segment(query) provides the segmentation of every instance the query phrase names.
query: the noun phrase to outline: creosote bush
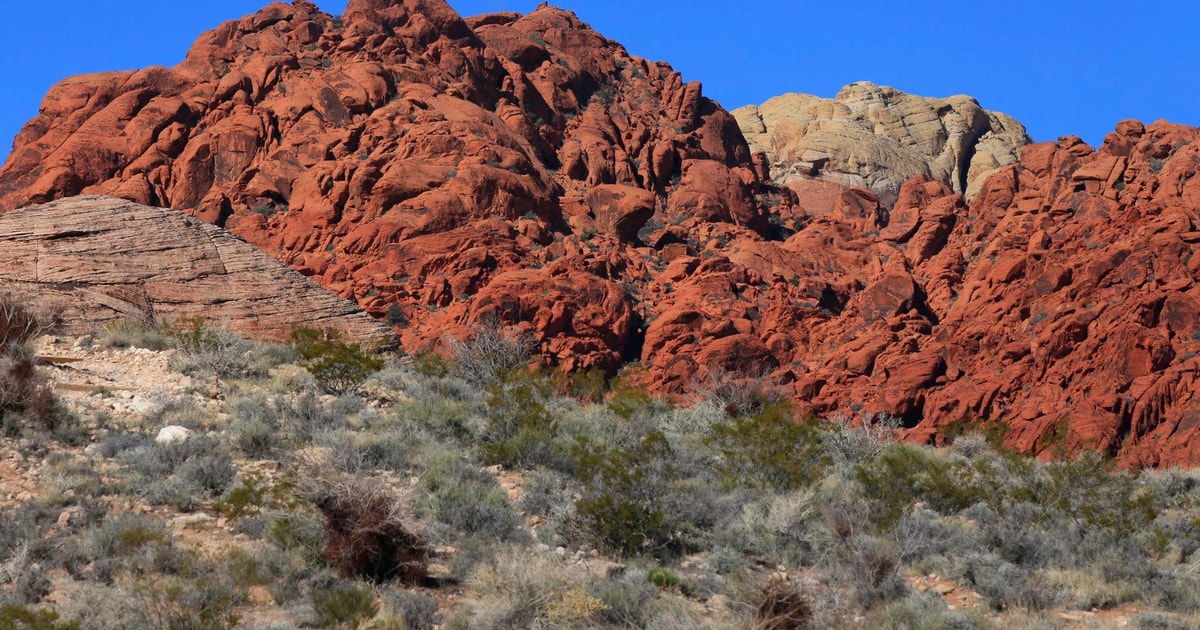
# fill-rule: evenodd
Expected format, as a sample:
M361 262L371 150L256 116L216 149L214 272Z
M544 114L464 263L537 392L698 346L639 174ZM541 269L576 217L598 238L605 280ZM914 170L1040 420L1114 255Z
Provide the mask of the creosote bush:
M343 342L338 331L330 329L323 331L312 328L299 328L291 333L291 345L302 360L303 364L322 387L335 394L346 394L354 392L373 374L383 369L384 361L363 349L360 344Z
M529 370L522 366L510 369L497 376L497 381L486 386L487 428L480 449L483 460L489 464L499 464L509 467L527 467L539 463L551 463L562 458L555 440L557 423L544 402L552 395L552 384L540 374Z
M586 488L585 495L575 502L576 525L586 540L603 550L626 557L641 555L669 556L679 552L679 541L661 501L663 485L676 477L672 463L673 453L667 440L661 432L646 433L635 446L627 447L610 447L594 444L582 436L570 451L580 478Z
M755 415L737 417L713 426L708 442L719 451L722 457L719 469L723 480L731 486L744 485L764 489L787 490L806 486L822 478L831 459L821 440L821 433L829 429L812 419L796 420L788 403L778 402L764 405Z

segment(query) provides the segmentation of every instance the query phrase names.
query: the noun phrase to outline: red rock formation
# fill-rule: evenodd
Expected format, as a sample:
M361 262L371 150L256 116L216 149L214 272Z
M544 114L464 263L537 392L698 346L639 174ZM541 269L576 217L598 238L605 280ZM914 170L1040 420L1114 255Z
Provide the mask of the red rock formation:
M1021 162L993 174L968 206L943 183L920 177L906 181L889 209L868 191L810 180L785 190L765 186L766 164L752 159L731 116L668 67L633 57L565 12L544 6L529 15L495 14L462 20L441 0L353 0L338 20L299 0L294 5L276 4L204 35L179 67L71 78L49 92L40 116L26 126L0 176L0 210L79 193L105 193L184 210L228 229L374 314L399 323L404 346L414 352L490 318L534 333L548 362L581 369L641 361L646 382L659 392L684 392L708 369L761 376L787 389L803 407L828 415L888 412L902 416L913 439L938 440L948 426L979 420L1007 422L1012 445L1035 452L1054 451L1065 421L1065 445L1101 447L1129 465L1200 464L1200 409L1196 407L1200 257L1191 256L1200 239L1199 130L1170 125L1122 123L1098 153L1075 139L1026 147Z
M476 298L523 305L499 310L508 323L523 322L546 334L585 338L580 343L547 341L547 349L569 365L614 367L629 357L635 298L618 283L640 281L646 273L639 232L658 214L654 224L720 221L766 231L766 215L754 200L759 181L734 119L668 66L635 58L564 11L544 6L526 16L499 13L464 21L442 0L351 0L342 18L331 18L303 0L278 4L204 34L180 66L70 78L49 91L39 116L24 128L0 177L0 210L82 193L115 195L142 203L180 209L232 231L378 316L397 306L411 325L403 331L407 347L421 348L482 312ZM553 286L569 270L575 290L549 290L540 303L511 279L520 277L531 286ZM575 313L573 325L543 322L542 312ZM592 324L578 320L600 310L613 310ZM543 272L512 276L513 270L544 268Z

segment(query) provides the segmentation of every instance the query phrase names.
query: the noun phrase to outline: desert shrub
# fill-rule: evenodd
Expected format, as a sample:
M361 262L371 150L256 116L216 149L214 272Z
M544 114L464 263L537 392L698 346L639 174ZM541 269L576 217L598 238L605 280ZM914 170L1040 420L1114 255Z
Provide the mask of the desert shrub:
M661 589L671 588L679 586L680 582L679 576L671 570L659 567L648 569L646 575L647 581Z
M425 510L435 519L451 529L454 537L463 536L490 538L500 540L510 539L519 532L520 520L506 494L491 475L452 456L436 458L421 478L424 495L421 501Z
M783 403L767 405L757 414L750 416L740 416L714 426L708 442L722 454L718 469L726 483L732 486L741 485L768 489L789 490L812 484L823 476L829 463L829 457L820 441L821 426L814 421L794 419L790 405Z
M15 437L25 429L36 429L47 432L60 431L67 428L74 420L73 416L59 405L48 379L36 369L36 358L22 345L14 343L0 347L0 436ZM4 307L0 300L0 312ZM8 333L16 335L15 330Z
M557 423L545 404L553 392L553 384L541 375L520 366L496 376L496 381L486 386L486 413L487 425L480 448L482 457L486 463L517 467L524 467L561 458L553 441Z
M550 518L565 514L570 508L572 500L567 478L561 474L547 469L538 468L529 473L526 477L520 502L520 508L529 514Z
M550 604L561 601L563 596L587 580L587 574L574 569L554 556L534 555L524 550L506 546L494 559L480 567L469 582L480 599L472 607L476 615L473 626L485 628L531 628L546 625Z
M161 327L149 321L139 320L118 320L104 326L100 339L101 343L111 348L127 348L134 347L160 351L165 350L171 347L171 340Z
M1047 586L1039 575L1004 560L997 555L988 553L981 554L975 553L964 558L960 577L975 590L986 598L990 608L998 611L1016 607L1038 610L1043 610L1056 604L1058 594Z
M585 486L584 495L575 502L575 527L586 541L605 551L628 557L645 553L669 555L680 551L673 527L662 507L661 500L664 485L676 477L671 465L672 451L662 432L652 432L645 435L634 447L615 447L595 445L581 436L571 450L579 478Z
M891 533L898 557L903 563L914 563L931 556L950 555L957 555L967 550L978 548L981 542L977 537L965 531L954 523L938 517L936 513L926 509L913 509L902 515L897 521Z
M871 621L871 627L899 630L973 630L981 626L990 627L979 620L957 611L951 611L941 597L935 594L914 594L891 603L881 610Z
M0 605L0 630L77 630L81 627L78 622L60 622L58 613L54 610L38 608L15 604Z
M785 398L780 388L759 370L752 370L748 372L738 372L710 366L697 375L691 386L692 390L698 394L701 400L712 403L723 409L727 417L745 417L758 415L770 407L781 403Z
M226 489L236 473L233 462L229 454L223 450L215 450L203 456L189 458L178 466L175 471L176 478L188 488L197 490L203 496L210 497L219 496Z
M870 536L860 535L846 541L844 549L845 556L849 561L848 569L858 602L864 609L869 609L879 604L891 601L904 593L905 587L899 572L900 565L895 553L885 541Z
M134 433L124 432L118 432L107 435L97 442L94 451L97 456L108 458L113 458L128 450L149 446L151 442L146 436Z
M591 588L591 592L605 607L597 613L597 618L601 621L616 627L629 628L651 627L649 623L654 603L661 597L657 587L649 582L643 575L628 572L623 577L600 581Z
M478 325L466 339L446 339L446 344L451 360L449 366L450 372L478 386L484 386L499 382L505 374L529 363L531 354L531 343L529 339L510 329L501 328L497 323ZM427 360L425 369L433 369L434 365Z
M278 428L258 420L241 420L236 418L230 426L236 444L239 450L249 458L258 459L268 458L275 452L279 445L278 434Z
M342 582L329 578L325 579L317 578L311 589L311 602L320 627L337 627L341 626L358 627L360 623L374 616L379 611L370 588Z
M872 461L880 455L888 444L894 441L895 431L900 425L900 419L887 413L863 414L856 424L844 418L834 420L832 429L821 433L822 439L831 454L833 461L840 467L856 465Z
M202 317L180 318L163 328L169 344L180 352L171 359L171 367L185 374L210 374L225 378L263 377L273 368L291 359L291 355L285 347L251 341L225 328L209 325Z
M98 527L90 531L86 539L86 546L92 558L118 558L127 557L136 553L148 546L171 543L171 535L161 521L150 516L126 511L106 520Z
M278 493L279 487L268 487L260 474L250 474L241 478L239 484L226 490L220 500L213 503L212 510L231 518L238 518L244 516L258 514L263 508L279 503Z
M105 585L92 582L76 582L66 585L65 601L57 608L65 620L78 624L79 630L110 630L114 628L120 628L124 630L150 630L151 626L143 615L144 610L136 600L134 594L119 585Z
M318 480L317 486L310 491L314 503L324 517L327 542L322 553L323 557L346 577L355 576L378 582L398 580L408 584L416 584L425 578L428 553L424 541L412 532L402 500L392 494L381 483L352 478L339 480Z
M821 499L811 487L784 493L767 495L741 504L741 511L737 518L723 527L719 537L725 546L747 553L764 556L779 561L796 560L805 556L822 543L818 533L818 525L823 515Z
M370 470L383 470L402 471L407 470L413 459L417 448L409 437L398 432L385 429L376 429L368 432L336 431L326 433L320 437L319 442L330 449L330 462L333 467L344 472L353 473Z
M268 398L260 396L244 396L232 399L230 406L233 417L233 429L237 443L253 450L268 447L266 443L255 436L261 431L271 429L276 433L272 443L283 444L290 442L305 444L311 441L315 435L344 426L346 420L338 418L322 405L313 391L305 390L292 394L279 394Z
M951 446L957 452L970 459L972 459L988 450L990 445L986 437L978 434L967 434L956 437L953 441Z
M630 420L639 415L652 415L666 409L664 402L656 398L643 388L622 381L618 381L613 384L606 402L607 408L619 417L625 420Z
M135 473L132 489L153 504L169 505L186 512L198 508L202 500L214 498L224 492L236 473L232 459L218 438L212 436L196 435L187 440L171 444L156 444L124 450L116 459Z
M370 354L357 343L347 343L341 340L340 333L332 329L321 331L311 328L299 328L291 333L291 345L302 360L302 364L323 388L335 394L346 394L356 391L370 376L383 368L383 360Z
M441 622L442 616L439 611L439 604L436 598L424 592L407 590L396 592L383 592L382 597L382 607L388 616L397 620L398 624L387 626L399 630L431 630Z
M1060 536L1066 535L1069 542L1071 534L1065 531L1059 531L1054 525L1043 520L1038 508L1032 504L1022 503L1010 506L1002 515L985 510L973 510L972 515L983 517L980 529L981 537L987 548L1006 561L1027 568L1041 568L1047 566L1058 554L1056 548ZM1076 552L1070 551L1068 557Z
M288 509L286 510L271 510L264 513L267 524L265 532L265 539L281 551L302 558L307 564L314 565L322 561L322 552L326 547L329 539L326 535L324 518L304 510Z
M40 602L50 591L50 582L42 566L31 558L28 547L22 546L5 555L0 555L0 603L21 604L34 604Z
M562 594L560 598L549 603L546 607L546 618L553 624L557 624L569 627L578 627L591 624L596 616L605 610L605 606L600 599L590 594L582 584Z
M482 433L483 422L474 422L475 406L472 402L445 397L429 392L418 390L413 392L413 399L399 401L394 405L392 415L404 423L442 439L466 444L476 442L476 435Z
M1163 612L1145 612L1137 614L1130 622L1130 625L1138 630L1191 630L1194 625L1184 620Z
M1049 518L1058 512L1075 522L1082 531L1092 528L1104 529L1116 538L1125 538L1143 529L1158 516L1158 498L1151 488L1140 487L1135 477L1127 472L1114 473L1112 469L1113 463L1098 453L1087 451L1072 460L1051 463L1041 469L1043 474L1036 475L1013 496L1018 499L1030 501L1042 507L1042 517Z
M887 445L875 460L855 466L854 477L872 507L871 520L880 530L890 530L907 510L919 499L928 503L930 507L942 514L953 514L970 506L988 496L965 465L945 461L928 449L904 443Z
M754 608L753 626L754 630L800 630L813 627L813 608L808 597L798 585L789 580L776 578L768 581L760 590L757 596Z
M152 627L173 628L190 628L198 630L218 630L237 626L239 619L236 608L245 602L245 585L238 585L226 566L209 562L190 552L181 554L182 560L174 575L165 579L138 574L135 590L145 606L145 615Z
M670 435L693 436L711 436L713 426L728 419L723 408L713 401L700 401L691 406L673 409L663 420L663 430Z
M66 543L62 538L51 535L61 510L58 506L35 500L0 510L0 583L15 580L29 564L39 564L45 567L52 567L57 564L56 558ZM92 516L93 509L84 509L83 516L87 521L99 518L100 512L97 508Z

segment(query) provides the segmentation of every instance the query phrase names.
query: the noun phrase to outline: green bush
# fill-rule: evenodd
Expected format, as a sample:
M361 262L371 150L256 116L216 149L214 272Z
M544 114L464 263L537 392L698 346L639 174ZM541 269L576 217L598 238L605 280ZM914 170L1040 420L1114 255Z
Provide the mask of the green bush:
M81 627L78 621L67 622L60 622L58 613L53 610L34 608L12 604L0 605L0 630L77 630Z
M821 442L822 425L809 419L799 421L793 417L791 406L784 403L767 404L757 415L742 416L714 425L707 443L719 451L721 458L718 468L723 479L729 486L746 486L764 489L789 490L809 485L823 477L830 463L830 459Z
M628 557L647 553L661 556L678 553L680 541L676 537L661 502L663 487L675 478L670 445L662 433L655 431L644 435L637 445L632 447L611 447L594 444L581 436L570 451L580 479L585 486L584 496L575 502L575 518L578 529L586 540L605 551Z
M515 367L499 375L498 381L486 387L486 410L487 426L480 449L482 458L487 464L499 464L509 467L524 467L551 462L562 458L554 441L557 423L544 402L552 396L552 383L542 376L523 367Z
M311 593L311 602L320 627L336 627L341 626L358 627L360 623L374 616L378 610L371 589L350 584L334 582L333 584L314 586Z
M370 354L357 343L347 343L340 340L340 333L332 329L323 331L311 328L299 328L291 333L291 345L302 360L303 365L322 387L335 394L347 394L355 391L373 374L384 368L383 360Z
M662 568L652 568L647 571L646 575L647 581L661 589L677 587L680 583L679 576L674 572L668 569Z

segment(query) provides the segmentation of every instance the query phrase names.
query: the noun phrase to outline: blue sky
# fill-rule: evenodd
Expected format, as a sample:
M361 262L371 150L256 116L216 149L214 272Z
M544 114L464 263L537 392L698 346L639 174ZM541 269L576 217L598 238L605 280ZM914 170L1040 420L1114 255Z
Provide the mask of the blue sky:
M1178 0L1138 3L1067 0L987 2L772 0L742 2L702 0L558 0L555 4L574 11L603 34L622 43L634 54L671 63L689 80L703 81L706 94L730 109L791 91L831 96L844 84L865 79L925 96L974 95L985 108L1003 111L1022 121L1037 142L1075 134L1096 146L1120 119L1167 120L1200 126L1200 2ZM71 74L179 63L195 36L225 20L251 13L266 4L266 0L208 0L193 3L156 0L59 0L55 2L15 2L5 10L8 26L0 52L0 160L8 155L14 134L35 114L43 93L56 81ZM502 10L531 11L537 0L450 0L464 16ZM341 13L346 1L316 2L326 12Z

